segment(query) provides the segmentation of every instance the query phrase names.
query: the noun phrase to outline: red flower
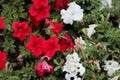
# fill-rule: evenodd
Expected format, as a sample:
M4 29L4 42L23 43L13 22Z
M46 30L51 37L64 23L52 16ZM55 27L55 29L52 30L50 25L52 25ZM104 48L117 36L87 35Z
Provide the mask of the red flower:
M42 61L44 62L39 62L36 67L37 72L38 70L38 75L41 76L45 76L43 75L47 72L48 73L53 73L55 71L53 69L55 68L47 63L48 62Z
M41 55L42 55L44 47L45 41L43 37L38 37L35 35L31 35L28 42L27 41L26 48L32 52L33 56L38 57Z
M57 34L63 30L62 24L50 21L51 20L46 19L46 23L51 25L48 27L53 30L52 31L55 33L53 34L59 35Z
M59 9L66 9L68 7L68 3L70 3L70 0L55 0L55 3L53 4L56 8L56 11L59 11Z
M42 21L40 20L45 19L50 17L50 7L48 3L48 0L31 0L33 1L33 5L30 7L29 11L30 15L34 17L34 19L36 19L38 21Z
M4 52L1 52L0 50L0 70L3 70L5 67L7 56L8 55Z
M57 37L52 37L50 38L46 41L46 42L44 51L45 55L48 59L49 60L55 55L56 51L59 51L60 49L60 45L58 43L59 41Z
M0 18L0 29L5 29L6 28L6 24L4 24L4 20L1 16Z
M74 49L74 42L73 44L72 40L68 34L63 35L65 36L60 40L60 45L62 52L64 52L69 49Z
M39 26L40 22L41 21L37 21L34 17L30 15L30 17L29 15L31 23L35 26Z
M20 23L18 22L14 22L12 25L14 30L13 37L17 37L20 41L23 41L27 36L28 35L29 35L32 30L29 26L27 22L25 21Z

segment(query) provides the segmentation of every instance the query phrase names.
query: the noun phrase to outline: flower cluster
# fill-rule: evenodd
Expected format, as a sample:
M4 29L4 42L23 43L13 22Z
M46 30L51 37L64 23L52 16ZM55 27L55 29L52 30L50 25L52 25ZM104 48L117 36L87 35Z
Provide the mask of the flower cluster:
M85 70L85 69L82 64L83 63L79 63L80 61L80 59L77 53L76 52L72 53L74 54L68 55L67 54L66 61L63 67L63 71L67 72L65 76L66 80L71 80L71 78L74 78L74 80L82 80L80 79L82 78L77 76L82 76L84 74Z
M114 76L112 75L118 71L116 70L120 70L120 65L117 59L119 59L115 56L119 55L119 47L120 35L119 37L120 30L119 30L120 26L120 22L116 20L112 22L114 22L118 23L117 25L119 28L113 27L114 23L111 24L111 14L106 14L109 11L106 11L105 16L104 15L102 11L105 11L101 9L108 7L112 9L112 0L99 0L101 3L100 9L96 10L93 10L96 9L94 5L90 8L86 7L89 6L92 2L91 0L87 1L81 0L76 3L77 2L70 2L70 0L30 0L32 1L28 4L32 4L28 10L28 7L22 6L20 10L18 6L17 6L15 2L13 7L18 8L17 13L22 12L22 8L25 7L25 11L29 10L27 11L28 15L24 20L20 20L25 16L21 15L15 16L15 17L12 22L13 23L8 24L8 27L5 23L10 20L8 19L4 20L1 16L0 19L0 46L1 44L0 51L0 70L1 70L5 69L6 65L6 64L7 57L10 65L7 65L7 67L14 68L12 69L17 71L14 71L19 73L20 78L20 79L28 77L28 74L20 73L19 72L19 68L22 69L28 68L29 69L25 70L26 71L30 72L35 71L38 75L31 73L29 74L30 80L34 78L35 80L39 78L45 80L50 80L55 78L55 80L62 79L61 77L59 78L60 75L65 76L65 80L88 80L92 78L92 80L96 78L103 79L105 79L109 77L113 77L111 80L120 78L117 76L119 75ZM105 59L109 61L104 61L105 65L101 66L101 65ZM53 75L46 75L46 73L55 74ZM115 59L113 60L108 60L110 58ZM88 77L88 73L92 74ZM3 5L2 7L8 7L4 5ZM90 17L90 20L86 19ZM110 24L110 27L106 26ZM115 42L118 45L114 45ZM9 54L9 58L7 54L7 52ZM103 75L104 73L109 75ZM91 18L95 18L96 19L91 19ZM100 74L100 77L97 76ZM23 8L23 12L24 14L24 10ZM12 16L14 17L14 13ZM11 58L15 57L15 59ZM15 63L15 65L13 64L11 63ZM33 68L29 68L27 67L31 67ZM92 11L89 10L93 9ZM95 17L98 16L98 18ZM94 0L93 3L95 2ZM55 13L53 12L56 11ZM14 53L16 54L11 54ZM63 72L62 74L60 73ZM35 77L38 76L40 77Z

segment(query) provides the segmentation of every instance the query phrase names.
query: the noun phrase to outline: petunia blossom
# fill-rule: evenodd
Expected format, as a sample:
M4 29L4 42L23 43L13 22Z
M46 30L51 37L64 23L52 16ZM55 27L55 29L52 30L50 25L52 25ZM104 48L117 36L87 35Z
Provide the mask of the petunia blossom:
M31 23L36 27L38 27L40 25L40 21L37 21L33 16L29 15Z
M96 24L92 24L88 26L90 27L86 29L87 31L87 35L90 39L91 37L96 31L94 28L97 26Z
M55 33L53 34L59 35L57 34L63 30L63 25L59 23L53 22L47 19L46 18L46 23L51 25L48 27Z
M36 21L41 21L42 20L50 17L50 7L48 3L48 0L31 0L33 1L33 5L30 7L29 12L32 17L34 17L34 19L38 20Z
M5 25L4 20L1 16L0 18L0 29L5 29L6 27L6 23Z
M60 42L61 51L64 52L68 50L69 49L74 49L74 44L71 38L68 34L66 34L61 38L59 44Z
M77 53L75 52L72 54L70 54L66 56L66 61L64 65L63 66L63 72L66 72L65 76L66 80L72 80L69 78L73 77L74 79L75 80L81 80L81 77L78 76L81 76L85 73L85 69L81 63L79 63L80 61L80 59ZM78 74L79 72L79 75Z
M26 44L26 48L32 52L33 56L38 57L42 55L44 49L45 41L43 37L38 37L35 35L31 35L28 42Z
M47 40L45 45L44 46L44 52L45 56L49 59L48 60L52 59L52 58L55 54L56 52L60 50L60 46L58 42L59 42L59 39L56 37L52 37Z
M7 58L7 53L0 51L0 70L6 69L5 68L5 66Z
M68 6L67 10L63 9L62 9L60 13L61 13L61 19L63 19L63 22L66 24L71 24L72 26L74 20L75 21L81 21L83 18L83 9L81 9L81 6L80 6L74 2L72 2L68 4Z
M84 40L83 40L81 36L78 38L78 36L76 40L75 38L75 46L76 50L80 49L84 50L86 48L86 44Z
M36 67L37 72L38 70L38 75L40 76L44 76L45 73L53 73L54 72L53 68L54 70L54 67L50 65L45 61L41 62L39 62Z
M17 37L20 41L26 40L24 39L29 35L32 30L31 26L30 28L27 22L25 21L23 22L14 22L12 25L14 30L13 37Z
M56 9L56 11L59 11L61 9L66 9L67 8L69 3L70 3L70 0L55 0L55 3L53 5Z
M106 7L112 8L112 0L99 0L101 1L101 5L99 10L101 10Z
M107 74L110 76L112 76L116 71L120 69L120 65L117 61L111 60L107 60L109 61L104 61L105 65L103 65L105 71L107 71Z

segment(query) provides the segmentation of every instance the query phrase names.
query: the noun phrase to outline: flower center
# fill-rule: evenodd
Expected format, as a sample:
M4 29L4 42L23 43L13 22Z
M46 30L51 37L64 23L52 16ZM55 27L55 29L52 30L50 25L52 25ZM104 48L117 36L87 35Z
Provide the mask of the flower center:
M17 30L22 31L22 29L20 28Z
M42 11L43 9L43 7L41 7L37 10Z

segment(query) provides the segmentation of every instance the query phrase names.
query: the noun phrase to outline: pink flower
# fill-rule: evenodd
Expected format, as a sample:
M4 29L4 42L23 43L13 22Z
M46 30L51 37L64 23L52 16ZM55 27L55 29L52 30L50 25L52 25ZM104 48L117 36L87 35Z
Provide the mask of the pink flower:
M74 49L74 42L73 44L72 40L68 34L63 35L65 36L60 40L60 43L61 51L64 52L69 49Z
M41 62L39 62L36 67L37 72L38 70L38 75L40 76L44 76L45 73L53 73L54 72L53 68L54 70L54 67L50 65L45 61Z
M20 41L26 40L24 39L28 36L26 35L29 35L32 30L31 26L30 28L27 22L25 21L23 22L18 23L20 22L14 22L12 25L14 30L13 37L17 37Z
M59 40L57 37L53 37L49 38L46 42L45 46L44 44L45 48L44 51L45 55L48 59L49 60L55 55L56 51L59 51L60 49L60 45L58 44Z
M53 30L52 31L55 33L53 34L59 35L57 34L63 30L63 25L59 23L53 22L47 19L46 18L46 23L51 25L48 27Z
M42 21L40 20L45 19L50 17L50 7L48 3L48 0L31 0L33 1L33 5L30 7L29 11L30 15L34 17L34 19L36 19L38 21Z
M38 37L35 35L31 35L28 42L26 44L26 48L32 52L33 56L38 57L42 55L44 49L45 41L43 37Z
M1 16L0 18L0 29L5 29L6 27L6 23L5 25L4 20Z
M0 70L3 70L5 67L7 57L7 53L0 51Z

